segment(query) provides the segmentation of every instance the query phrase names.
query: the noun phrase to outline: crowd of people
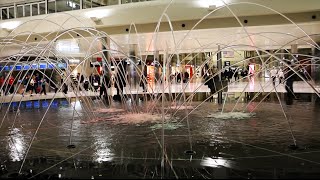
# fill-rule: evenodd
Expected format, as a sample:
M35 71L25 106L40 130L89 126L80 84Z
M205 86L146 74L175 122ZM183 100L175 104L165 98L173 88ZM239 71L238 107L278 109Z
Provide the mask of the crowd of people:
M35 75L27 74L22 80L18 80L11 74L10 73L9 77L7 72L5 72L0 78L1 95L8 95L13 94L15 93L24 95L26 92L30 94L30 96L33 96L34 92L36 94L42 94L46 95L46 87L48 83L47 82L46 78L43 77L39 75L39 72Z
M101 98L107 98L108 94L108 88L115 87L117 91L116 95L116 99L119 99L128 80L127 74L125 66L120 64L116 69L114 75L110 72L106 73L104 71L86 76L80 73L77 74L77 84L71 85L69 81L67 81L65 76L61 76L60 84L55 84L55 92L57 92L59 86L62 85L61 91L67 94L70 85L74 88L78 85L78 90L82 90L98 92L99 91ZM52 84L42 74L36 73L29 73L25 75L20 79L22 76L16 78L11 74L4 72L0 78L0 91L1 95L8 95L16 93L23 95L27 93L31 96L35 94L46 95L48 87ZM211 95L215 93L222 87L222 82L224 81L228 82L239 81L240 77L244 79L251 76L248 72L248 68L230 68L226 67L221 73L221 80L219 76L217 68L214 67L208 68L208 65L203 72L204 75L202 77L210 90ZM277 79L279 80L279 84L285 84L289 99L294 96L293 89L293 82L298 71L301 74L309 81L309 76L305 69L301 68L294 71L290 70L291 68L286 67L286 69L273 66L268 72L272 83L275 87ZM169 76L172 83L173 82L179 83L181 82L186 83L190 81L190 74L185 70L184 72L177 72ZM139 85L143 88L143 92L147 92L148 82L148 78L147 67L143 67L141 73Z

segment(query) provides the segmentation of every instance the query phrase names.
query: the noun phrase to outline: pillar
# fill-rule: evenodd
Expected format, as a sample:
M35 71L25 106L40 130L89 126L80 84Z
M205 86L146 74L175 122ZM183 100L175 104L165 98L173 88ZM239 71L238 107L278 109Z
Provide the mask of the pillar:
M111 62L110 57L110 53L107 51L105 51L110 49L110 39L108 37L104 37L102 41L103 56L102 57L102 69L104 72L105 73L109 72L110 68L109 70L111 64L109 63Z
M296 44L292 44L291 47L291 52L292 56L293 54L297 54L298 52L298 45ZM294 59L296 58L291 58Z

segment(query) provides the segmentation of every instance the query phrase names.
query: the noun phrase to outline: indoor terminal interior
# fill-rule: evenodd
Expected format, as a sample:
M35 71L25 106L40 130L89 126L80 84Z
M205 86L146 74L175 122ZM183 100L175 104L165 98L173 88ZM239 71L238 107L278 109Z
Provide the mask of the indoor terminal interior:
M103 0L0 0L0 179L28 178L33 179L218 179L283 179L294 178L317 179L320 175L320 0L314 0Z

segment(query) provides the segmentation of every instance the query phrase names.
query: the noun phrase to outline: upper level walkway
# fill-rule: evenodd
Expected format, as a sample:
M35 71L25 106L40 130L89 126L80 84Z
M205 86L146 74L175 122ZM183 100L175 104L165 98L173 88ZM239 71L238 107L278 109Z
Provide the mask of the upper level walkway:
M155 1L153 0L33 0L29 1L17 0L12 0L5 3L0 4L0 20L13 19L24 17L28 17L46 14L56 13L61 12L77 10L93 8L105 6L118 5L132 3L148 1Z

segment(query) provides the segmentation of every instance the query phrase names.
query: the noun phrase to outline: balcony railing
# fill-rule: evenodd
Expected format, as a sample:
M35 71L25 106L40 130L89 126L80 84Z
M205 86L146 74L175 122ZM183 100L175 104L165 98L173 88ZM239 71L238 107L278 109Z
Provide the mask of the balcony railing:
M153 0L37 0L39 1L27 2L23 2L7 4L0 4L0 20L12 19L24 17L35 16L45 14L61 12L75 10L92 8L104 6L117 5L131 3L149 1L155 1Z

